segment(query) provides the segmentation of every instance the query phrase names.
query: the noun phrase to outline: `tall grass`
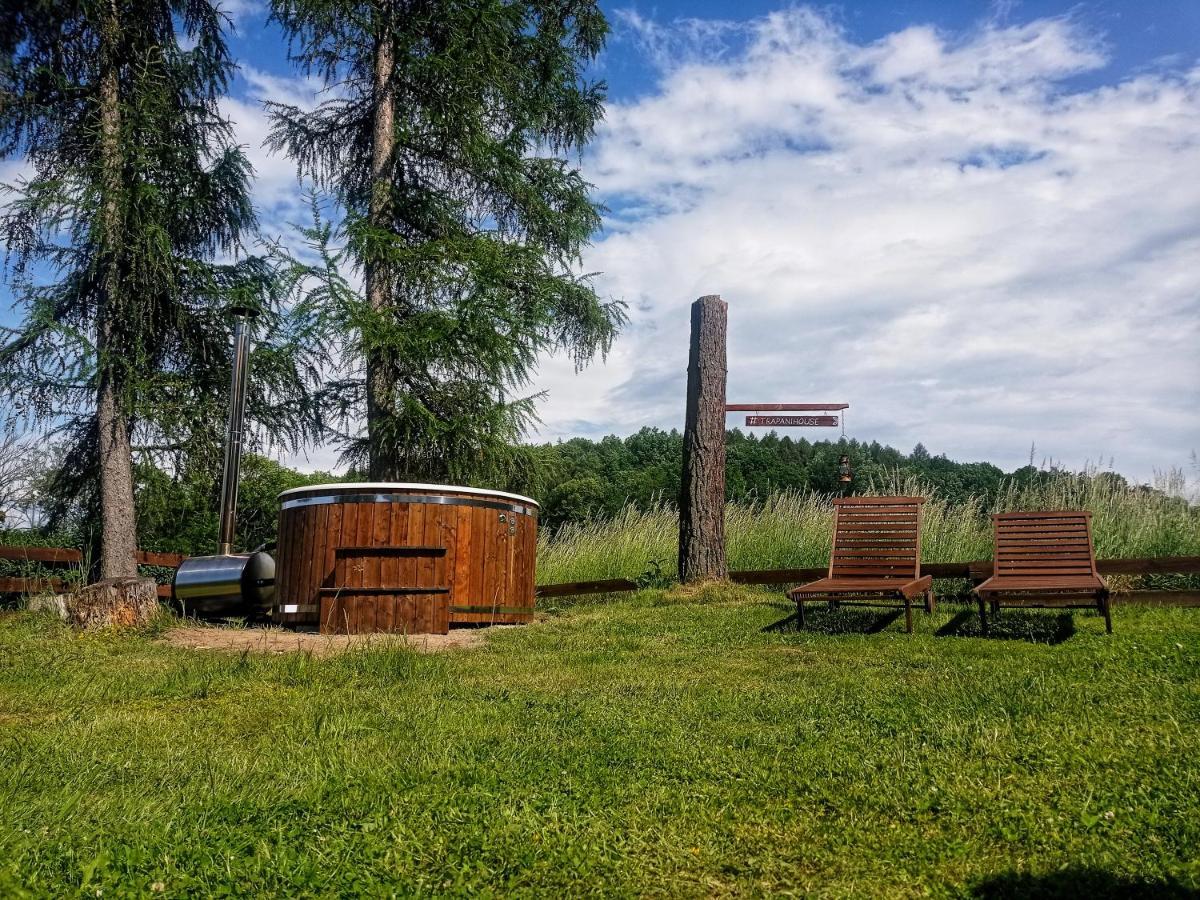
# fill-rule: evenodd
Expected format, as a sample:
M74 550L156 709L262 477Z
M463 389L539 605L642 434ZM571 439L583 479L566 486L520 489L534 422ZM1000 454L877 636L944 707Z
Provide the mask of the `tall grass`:
M1164 483L1156 490L1129 486L1105 477L1062 473L1032 485L1008 484L991 504L978 497L955 503L938 496L936 489L910 478L873 485L863 493L881 495L913 495L925 497L922 558L932 563L989 559L992 554L991 513L1016 510L1085 509L1093 513L1094 539L1098 558L1200 555L1200 509L1171 494ZM678 523L676 509L667 503L647 509L627 507L613 518L565 525L553 534L544 533L539 541L538 582L543 584L617 578L636 578L656 568L673 573L677 558ZM728 559L731 570L824 566L828 561L832 533L833 505L831 496L804 491L785 491L760 501L728 504L726 514Z

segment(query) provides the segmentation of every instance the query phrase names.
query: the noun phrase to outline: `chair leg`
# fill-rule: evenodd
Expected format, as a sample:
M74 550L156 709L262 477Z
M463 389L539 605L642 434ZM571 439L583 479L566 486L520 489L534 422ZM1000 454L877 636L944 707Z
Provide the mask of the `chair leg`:
M987 615L987 602L982 596L978 596L978 608L981 625L981 633L986 637L989 633L989 625Z
M797 599L797 616L799 627L804 629L806 622L805 620L804 603L802 599Z
M911 598L904 596L906 631L909 635L913 633L913 626L912 605Z
M1111 603L1111 596L1105 591L1099 598L1100 605L1102 613L1105 619L1106 629L1106 634L1112 634Z
M936 606L936 602L933 590L931 588L924 592L925 596L925 610L928 614L932 614L935 610Z

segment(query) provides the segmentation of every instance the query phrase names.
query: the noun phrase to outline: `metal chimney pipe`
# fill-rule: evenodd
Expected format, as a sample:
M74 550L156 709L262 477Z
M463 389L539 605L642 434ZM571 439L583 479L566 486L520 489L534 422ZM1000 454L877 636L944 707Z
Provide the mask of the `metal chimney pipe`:
M236 514L240 468L243 445L243 432L249 359L250 339L248 322L257 316L257 311L244 307L233 307L230 312L234 319L233 356L226 443L221 492L218 554L231 555L236 524Z

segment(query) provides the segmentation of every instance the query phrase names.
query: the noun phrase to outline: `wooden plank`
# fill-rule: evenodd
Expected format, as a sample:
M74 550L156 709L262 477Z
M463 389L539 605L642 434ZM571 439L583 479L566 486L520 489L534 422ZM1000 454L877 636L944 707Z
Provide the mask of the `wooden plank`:
M338 566L337 550L341 539L343 514L344 509L342 504L331 504L323 542L323 553L324 559L322 567L323 575L318 587L326 587L333 586L339 583L336 579L336 573Z
M456 506L456 554L454 559L453 576L454 595L451 603L458 606L468 606L472 601L472 579L473 569L471 563L473 557L475 535L472 524L471 507ZM470 621L454 615L455 611L450 611L455 621Z
M1091 555L1089 550L1078 548L1042 547L1024 549L1008 550L1001 554L1003 558L1015 559L1028 558L1081 558L1088 561Z
M1148 559L1144 558L1098 560L1097 565L1102 574L1141 575L1146 574L1183 574L1200 572L1200 557L1164 557ZM766 570L743 570L730 572L730 579L736 583L768 585L810 582L826 576L828 571L827 567L813 568L809 567ZM537 595L545 598L631 591L637 589L636 583L628 579L608 579L603 580L542 585L536 586ZM969 562L922 563L920 569L921 575L931 575L936 578L968 578L979 582L993 575L993 562L988 559ZM1191 592L1151 591L1147 592L1135 592L1123 596L1186 594Z
M1141 574L1177 574L1200 573L1200 556L1193 557L1167 557L1097 560L1097 565L1101 574L1143 575Z
M56 578L27 578L2 576L0 580L0 593L34 594L46 591L61 592L68 589L68 583L62 579Z
M873 510L840 510L838 514L839 522L843 524L854 523L890 525L916 524L917 519L916 513L908 510L885 511L871 509Z
M1009 522L1057 520L1070 520L1089 519L1091 515L1090 511L1080 510L1076 511L1022 511L993 514L992 518L999 523Z
M1079 558L1065 559L1060 557L1050 558L1036 558L1022 557L1020 558L1003 558L997 562L998 569L1002 571L1010 568L1053 569L1059 568L1076 569L1082 568L1087 571L1091 571L1091 560L1087 558Z
M420 518L415 518L416 508L409 504L393 504L392 519L392 543L398 545L421 544L420 532L413 529L420 526ZM401 555L395 558L397 584L417 584L417 575L418 557L414 556ZM402 610L397 607L393 612L393 617L402 616Z
M897 567L877 568L863 566L859 567L838 567L835 571L834 577L840 578L845 577L868 576L883 578L899 578L904 577L911 578L912 567Z
M591 594L620 592L637 590L636 583L628 579L609 579L583 582L563 583L537 586L537 596L546 597L573 596ZM807 571L817 573L809 577L819 577L825 574L825 569ZM479 597L479 602L471 605L481 608L483 598ZM735 576L746 573L730 573L734 581L738 580ZM756 582L759 583L784 583L780 582Z
M178 553L137 550L135 554L135 561L140 565L157 566L171 568L177 568L188 557Z
M1143 605L1178 607L1200 607L1200 591L1176 590L1165 590L1163 591L1134 591L1117 594L1113 594L1111 599L1117 604L1126 605L1145 604Z
M394 507L402 504L383 504L377 515L383 521L376 531L383 531L383 539L385 546L374 548L380 559L380 585L385 586L404 585L398 579L401 558L393 552L393 548L403 546L403 538L397 539L397 515ZM394 628L396 616L396 597L393 593L389 598L378 597L375 613L375 626L381 632L391 632Z
M730 579L736 583L745 584L783 584L798 583L815 580L826 576L828 570L824 568L804 568L802 569L754 570L734 571L730 573ZM616 588L615 590L631 590L636 588ZM539 588L540 595L544 588ZM556 596L552 594L545 596Z
M276 592L274 602L274 621L278 624L292 621L292 616L282 612L283 605L289 603L290 593L289 577L290 573L290 566L286 565L291 546L288 540L292 517L291 511L281 509L277 521L277 532L279 543L279 553L277 558L276 585Z
M878 532L908 536L915 535L917 528L915 518L910 523L900 524L869 523L858 521L844 521L839 523L839 532L852 534L873 533Z
M444 506L439 509L439 540L446 548L446 553L440 558L438 567L435 572L435 583L453 585L456 559L458 548L458 506ZM450 614L449 608L453 601L449 597L446 604L447 628Z
M894 565L901 565L906 564L911 567L916 562L916 555L911 553L899 554L889 551L879 554L858 553L847 551L835 553L833 559L836 564L854 564L858 562L875 562L888 563Z
M453 508L438 505L429 507L432 514L427 520L426 537L426 545L439 545L446 549L453 545ZM432 556L432 573L430 585L443 585L448 583L449 571L448 565L450 556L448 549Z
M82 551L67 548L28 546L0 546L0 559L11 560L66 564L82 562Z
M865 496L861 497L852 497L838 498L834 500L834 505L838 507L855 506L915 504L921 504L925 503L925 498L908 496L903 497L895 496Z
M379 586L345 587L332 587L320 588L319 593L323 596L353 596L372 595L385 596L390 594L399 595L435 594L448 593L451 589L447 586L438 587L424 586L408 586L383 585Z
M814 412L819 411L837 411L847 409L850 404L842 403L812 403L784 404L777 403L757 404L743 404L726 404L724 409L728 412L781 412L795 411L799 412L806 411Z
M350 607L349 622L352 633L363 633L374 626L374 601L356 591L346 593L345 601ZM373 540L377 504L370 502L359 504L357 535L358 545L370 544ZM355 586L365 588L378 586L378 563L376 559L373 573L370 559L365 557L356 558L357 571L353 578Z
M476 544L473 578L475 585L475 604L490 607L494 606L494 598L490 593L491 588L488 579L487 557L494 544L494 536L491 527L494 514L488 509L474 508L472 523ZM476 621L484 622L487 618L480 618Z
M882 550L890 550L915 548L916 544L914 537L904 539L898 538L891 538L884 535L864 537L841 535L835 542L835 546L840 549L869 550L875 549Z
M329 534L331 505L322 504L316 508L315 512L310 512L307 520L308 524L301 547L304 553L308 554L305 579L306 585L303 602L307 604L319 603L317 591L325 580L326 548L330 540Z
M382 536L379 540L390 542L376 545L354 546L338 546L334 548L336 555L340 557L361 555L365 556L369 555L381 557L390 556L447 556L447 546L419 545L421 546L399 545L392 543L396 538L390 536L393 532L393 521L389 521L390 517L380 516L377 525L382 528L385 523L389 529L388 536ZM401 504L388 504L388 506L401 506Z

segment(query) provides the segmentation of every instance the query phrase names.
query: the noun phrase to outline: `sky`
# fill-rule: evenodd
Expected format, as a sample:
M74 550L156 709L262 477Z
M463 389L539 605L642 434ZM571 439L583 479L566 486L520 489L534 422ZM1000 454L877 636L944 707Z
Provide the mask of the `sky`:
M601 295L626 301L631 320L606 360L577 374L568 359L546 359L531 390L547 390L536 441L631 433L644 426L682 426L690 302L717 293L729 303L729 402L847 402L846 435L907 450L917 443L957 460L988 460L1006 469L1049 459L1073 469L1098 464L1142 481L1169 467L1187 467L1200 444L1200 6L1199 2L890 2L805 6L743 0L603 4L614 32L591 73L610 85L606 119L578 164L609 212L583 261ZM297 76L262 1L226 2L237 28L230 45L242 65L225 108L256 169L255 198L265 233L284 236L308 214L292 164L265 151L264 99L312 103L320 86ZM305 468L334 468L335 450L317 447L291 462ZM830 429L793 429L793 437L825 438Z

